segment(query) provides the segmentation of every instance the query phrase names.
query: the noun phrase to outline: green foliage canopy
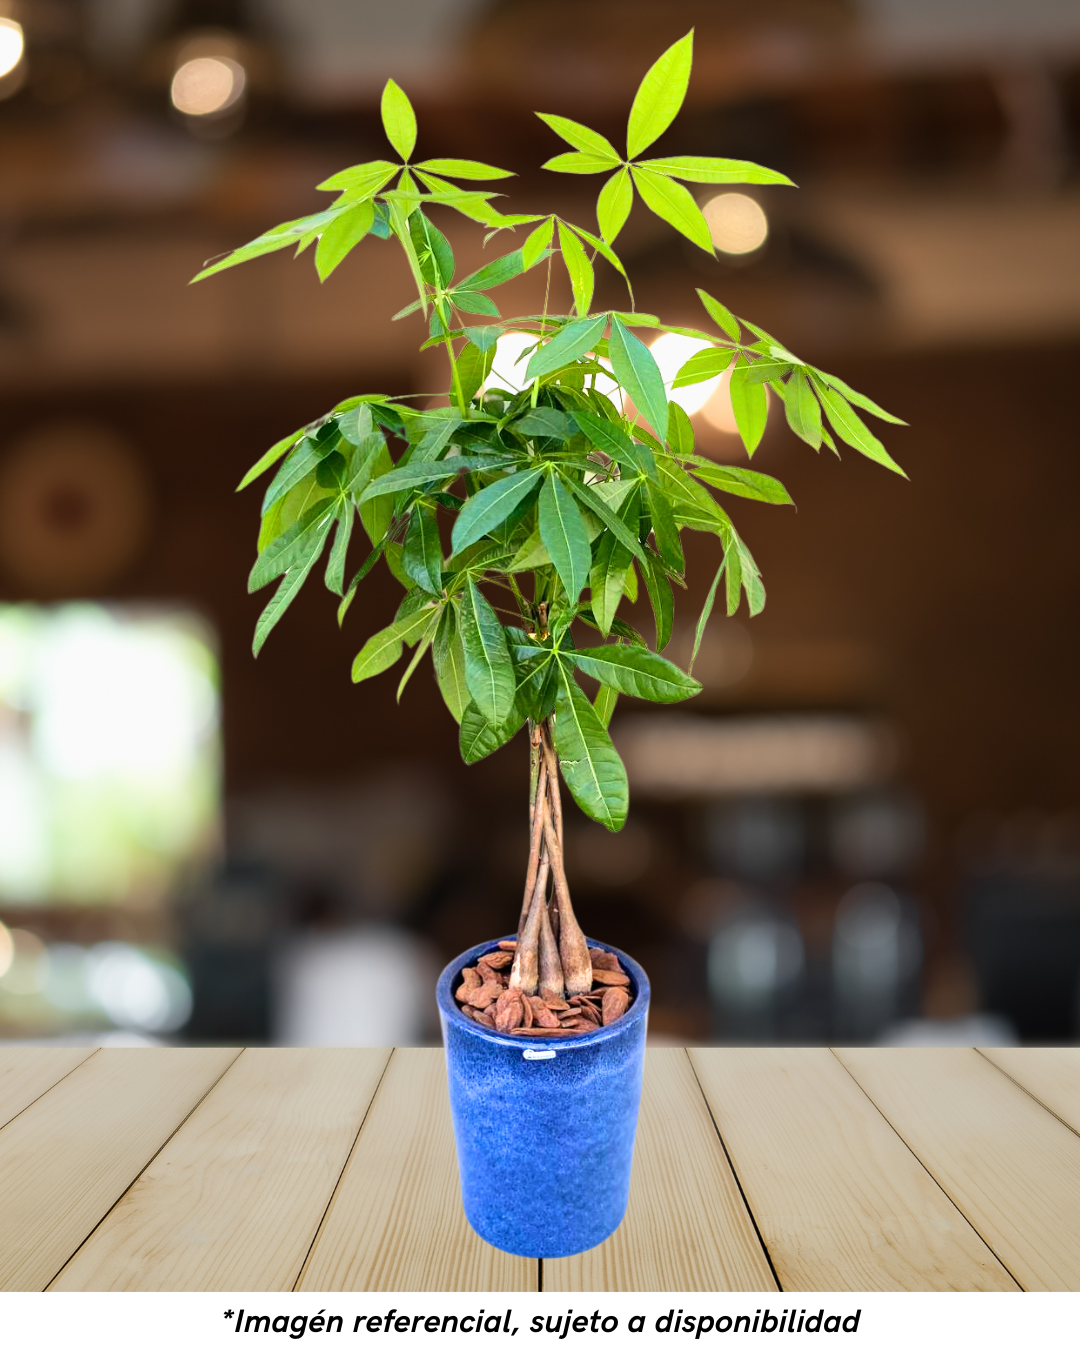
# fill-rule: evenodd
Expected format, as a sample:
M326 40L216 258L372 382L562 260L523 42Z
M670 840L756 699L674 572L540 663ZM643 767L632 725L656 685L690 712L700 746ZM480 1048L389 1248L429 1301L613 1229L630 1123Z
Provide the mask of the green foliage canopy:
M411 654L398 684L398 699L424 656L430 655L439 689L460 730L461 754L472 763L507 743L523 726L552 716L563 778L584 813L613 830L622 828L628 808L627 776L607 730L619 694L668 704L692 697L702 686L661 654L672 634L675 586L685 585L681 530L699 530L717 538L721 558L695 632L694 658L721 588L729 616L745 601L752 616L766 603L759 568L715 493L780 505L792 502L781 482L753 469L722 465L695 453L693 429L635 328L690 334L710 344L681 368L672 389L707 380L730 368L732 411L749 457L760 444L767 416L766 387L778 398L793 432L812 447L846 445L897 473L903 473L855 409L894 423L900 421L838 379L802 361L764 330L736 316L705 290L697 292L714 330L673 328L635 310L626 270L612 247L638 195L648 208L708 253L713 247L707 224L686 183L788 184L786 176L745 161L688 156L640 159L678 114L691 77L692 32L668 49L644 76L630 110L625 159L603 135L565 117L537 114L571 149L544 165L555 172L607 175L597 201L598 234L555 216L504 214L493 205L494 193L457 185L512 176L479 160L412 159L418 133L415 113L404 91L389 80L382 99L383 128L400 161L378 160L343 170L319 186L338 195L328 209L274 228L200 271L195 281L274 250L311 247L323 281L366 236L397 241L408 261L418 297L393 317L424 313L431 344L445 348L452 378L447 406L420 410L378 393L350 398L270 448L242 479L241 489L277 466L264 495L257 556L248 587L278 586L255 629L256 655L324 553L326 587L340 598L339 623L373 567L385 563L405 591L393 623L368 637L352 665L354 682L380 675ZM575 312L503 319L490 291L556 257L566 266ZM433 207L450 208L494 232L532 225L522 245L458 280L452 247L430 217ZM528 336L524 391L500 388L491 371L497 342L507 332ZM598 259L613 267L628 286L630 310L591 312ZM635 600L643 582L655 619L652 643L617 614L623 599ZM365 559L348 581L347 559L357 517L369 543ZM571 634L575 623L599 633L604 643L580 649ZM604 391L613 378L636 411L631 416ZM582 673L600 684L592 702L577 681Z

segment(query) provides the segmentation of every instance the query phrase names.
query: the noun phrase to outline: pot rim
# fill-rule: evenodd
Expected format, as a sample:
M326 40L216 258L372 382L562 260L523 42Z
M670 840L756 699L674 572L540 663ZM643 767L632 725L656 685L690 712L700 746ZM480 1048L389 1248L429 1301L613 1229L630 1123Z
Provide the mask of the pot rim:
M453 1020L456 1028L491 1044L507 1046L520 1051L527 1049L548 1049L561 1053L597 1045L626 1033L646 1016L650 999L650 984L644 969L623 951L603 941L586 938L588 945L614 953L629 975L635 996L633 1004L623 1016L608 1026L570 1037L517 1037L488 1029L464 1016L453 997L452 986L463 967L476 963L480 956L497 948L498 941L514 940L515 934L502 938L495 938L479 944L456 957L443 969L437 984L437 999L441 1013Z

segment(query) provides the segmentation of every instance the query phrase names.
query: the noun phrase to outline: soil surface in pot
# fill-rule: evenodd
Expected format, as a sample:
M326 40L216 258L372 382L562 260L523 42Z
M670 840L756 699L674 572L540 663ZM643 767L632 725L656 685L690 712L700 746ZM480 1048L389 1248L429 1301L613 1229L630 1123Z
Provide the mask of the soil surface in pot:
M517 945L514 940L502 941L478 960L476 965L464 968L453 994L463 1014L478 1024L505 1034L524 1037L555 1038L582 1035L617 1021L631 1007L630 979L614 954L600 948L589 947L592 970L592 987L589 993L573 996L565 1000L546 999L509 986L509 975Z

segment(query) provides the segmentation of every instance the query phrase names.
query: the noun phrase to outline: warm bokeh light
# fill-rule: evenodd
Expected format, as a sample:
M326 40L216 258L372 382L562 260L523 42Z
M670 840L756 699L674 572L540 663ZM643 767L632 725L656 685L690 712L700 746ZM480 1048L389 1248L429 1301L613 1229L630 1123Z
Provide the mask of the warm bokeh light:
M714 244L723 252L735 255L746 254L759 248L766 240L769 228L766 214L756 200L742 193L729 192L720 194L708 201L702 209Z
M717 388L722 377L718 376L706 381L672 390L671 385L683 365L700 351L710 350L711 344L676 333L664 333L653 342L650 349L668 389L668 398L677 403L690 415L697 413L706 404Z
M9 18L0 18L0 77L6 76L16 68L23 56L25 47L23 29L19 23Z
M185 61L177 70L172 80L171 97L173 104L180 112L193 116L205 116L222 112L235 104L243 94L247 78L243 66L225 56L201 56Z

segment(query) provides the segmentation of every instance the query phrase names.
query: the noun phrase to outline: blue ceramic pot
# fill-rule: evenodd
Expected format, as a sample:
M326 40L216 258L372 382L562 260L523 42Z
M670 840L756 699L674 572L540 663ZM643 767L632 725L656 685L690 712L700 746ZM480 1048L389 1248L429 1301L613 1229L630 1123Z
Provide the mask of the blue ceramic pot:
M622 1221L628 1201L632 1155L640 1099L650 987L643 969L621 951L590 940L590 944L615 953L630 978L633 1003L625 1015L610 1026L572 1038L525 1038L493 1032L463 1016L453 996L462 969L497 947L494 941L475 947L448 965L439 979L437 994L447 1061L450 1100L465 1214L472 1227L484 1240L509 1253L535 1258L558 1258L587 1250L608 1238Z

